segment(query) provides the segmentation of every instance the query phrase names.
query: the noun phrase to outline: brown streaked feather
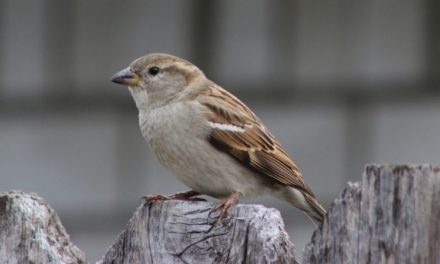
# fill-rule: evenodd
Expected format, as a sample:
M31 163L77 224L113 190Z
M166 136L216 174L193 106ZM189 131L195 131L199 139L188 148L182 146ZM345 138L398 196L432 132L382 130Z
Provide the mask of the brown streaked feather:
M281 184L290 186L297 189L314 198L315 196L304 182L301 174L299 170L288 155L282 148L280 144L261 123L257 116L245 105L237 98L222 88L212 83L212 89L208 89L197 97L197 100L204 105L210 110L208 117L209 121L220 124L230 124L244 129L244 132L237 132L218 129L213 129L208 140L218 149L230 155L247 167L261 175L270 177L277 182Z

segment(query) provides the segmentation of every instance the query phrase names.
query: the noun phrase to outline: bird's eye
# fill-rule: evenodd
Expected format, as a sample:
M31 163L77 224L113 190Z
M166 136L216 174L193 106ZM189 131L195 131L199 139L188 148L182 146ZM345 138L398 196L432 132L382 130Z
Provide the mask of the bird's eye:
M151 67L148 69L149 74L153 75L154 76L158 74L160 70L160 68L155 66Z

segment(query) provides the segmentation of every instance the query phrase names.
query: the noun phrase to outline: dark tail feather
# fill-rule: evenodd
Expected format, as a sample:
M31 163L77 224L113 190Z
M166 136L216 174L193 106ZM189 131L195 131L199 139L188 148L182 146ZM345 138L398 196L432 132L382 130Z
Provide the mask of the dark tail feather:
M303 196L305 196L307 203L308 210L304 210L304 212L316 225L320 225L323 221L326 211L323 207L315 197L311 197L307 194Z

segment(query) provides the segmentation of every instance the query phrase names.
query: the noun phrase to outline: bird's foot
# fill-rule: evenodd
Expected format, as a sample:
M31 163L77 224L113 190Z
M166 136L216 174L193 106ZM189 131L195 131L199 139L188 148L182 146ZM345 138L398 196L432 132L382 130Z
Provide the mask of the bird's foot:
M226 215L230 213L234 208L238 202L241 194L238 192L232 192L228 197L224 199L211 209L209 215L210 217L210 214L216 211L221 210L221 212L219 216L214 225L216 225L222 221Z
M206 201L205 199L201 198L193 197L195 196L202 195L198 192L194 191L190 191L184 192L180 192L165 196L166 195L157 194L147 195L141 198L147 202L159 201L170 200L176 200L197 201Z

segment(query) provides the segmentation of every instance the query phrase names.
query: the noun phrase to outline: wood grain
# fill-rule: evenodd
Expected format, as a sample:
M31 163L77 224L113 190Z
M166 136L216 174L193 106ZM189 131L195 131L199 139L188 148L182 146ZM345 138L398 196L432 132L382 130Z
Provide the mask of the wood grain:
M157 202L143 204L137 210L127 226L99 263L103 264L116 263L249 263L294 263L293 244L290 242L280 215L276 209L270 209L257 205L238 205L233 212L223 224L213 226L218 214L209 215L209 211L212 207L213 203L203 202L173 201L155 201Z
M61 223L59 218L46 201L34 194L29 194L18 191L0 192L0 263L6 263L11 264L20 263L71 263L79 264L86 263L84 253L77 248L74 244L70 242L69 237Z
M440 167L428 165L415 166L405 165L398 166L386 165L371 165L366 167L361 184L357 183L350 184L334 202L331 207L322 227L314 233L310 244L305 247L302 263L440 263Z

